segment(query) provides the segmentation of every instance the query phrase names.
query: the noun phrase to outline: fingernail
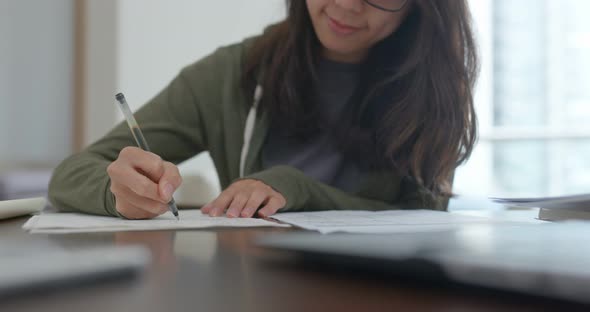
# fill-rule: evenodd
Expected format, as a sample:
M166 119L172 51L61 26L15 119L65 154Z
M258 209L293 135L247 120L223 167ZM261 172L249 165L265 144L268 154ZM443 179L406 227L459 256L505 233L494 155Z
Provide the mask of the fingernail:
M166 200L171 200L173 192L174 192L174 188L170 183L166 183L163 188L163 194Z

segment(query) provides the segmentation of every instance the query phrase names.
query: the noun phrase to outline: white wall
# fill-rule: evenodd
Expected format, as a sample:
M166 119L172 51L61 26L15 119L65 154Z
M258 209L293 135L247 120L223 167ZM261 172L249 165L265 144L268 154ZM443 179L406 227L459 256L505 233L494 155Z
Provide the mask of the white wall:
M71 132L71 122L73 62L73 0L38 1L34 0L1 0L0 5L0 162L9 167L34 164L54 165L71 152L72 137Z
M146 102L166 85L179 71L182 67L191 63L214 51L219 46L240 41L244 38L261 32L265 26L284 17L284 0L265 0L261 1L237 0L175 0L171 1L151 0L126 0L119 2L118 20L119 26L118 51L118 87L126 93L132 108L136 108Z

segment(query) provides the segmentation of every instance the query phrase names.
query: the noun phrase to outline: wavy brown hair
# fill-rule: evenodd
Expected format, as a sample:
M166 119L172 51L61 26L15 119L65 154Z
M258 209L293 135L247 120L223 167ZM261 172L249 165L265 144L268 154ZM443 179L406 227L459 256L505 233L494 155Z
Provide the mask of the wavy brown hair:
M350 101L354 103L339 126L340 142L346 154L382 169L391 169L421 185L436 195L450 195L452 178L455 168L469 157L476 141L477 125L473 102L473 91L478 69L478 61L467 0L410 0L411 9L404 21L396 31L373 47L362 67L360 85ZM278 123L292 135L301 139L308 137L321 128L316 99L316 65L321 55L321 44L315 32L304 0L286 0L288 13L286 20L267 29L249 52L245 63L244 87L250 93L258 82L265 90L260 106L269 112L273 122Z

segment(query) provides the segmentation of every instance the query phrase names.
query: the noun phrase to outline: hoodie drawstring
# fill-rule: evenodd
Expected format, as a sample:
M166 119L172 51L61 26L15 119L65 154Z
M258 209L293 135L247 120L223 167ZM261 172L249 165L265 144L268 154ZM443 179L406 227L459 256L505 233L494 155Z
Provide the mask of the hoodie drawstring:
M250 148L251 143L255 125L257 112L257 107L261 99L263 94L263 90L262 85L258 84L255 89L254 95L253 104L248 113L244 133L244 138L241 153L239 170L240 178L243 178L245 173L245 164L248 152Z

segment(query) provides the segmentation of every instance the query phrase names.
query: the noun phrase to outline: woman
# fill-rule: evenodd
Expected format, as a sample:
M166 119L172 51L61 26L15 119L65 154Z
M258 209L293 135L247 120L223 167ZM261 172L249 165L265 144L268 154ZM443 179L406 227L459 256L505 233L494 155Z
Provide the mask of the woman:
M84 151L65 160L56 170L50 184L49 197L58 208L136 219L152 218L168 211L166 204L181 183L181 178L175 165L205 150L210 152L224 190L215 200L200 209L211 216L247 217L272 215L277 212L328 209L406 209L411 208L446 209L455 167L468 158L475 142L476 126L472 95L477 61L466 0L296 0L287 1L288 15L287 20L268 28L262 36L220 49L204 59L183 69L170 85L135 114L154 154L136 148L128 128L123 123Z

